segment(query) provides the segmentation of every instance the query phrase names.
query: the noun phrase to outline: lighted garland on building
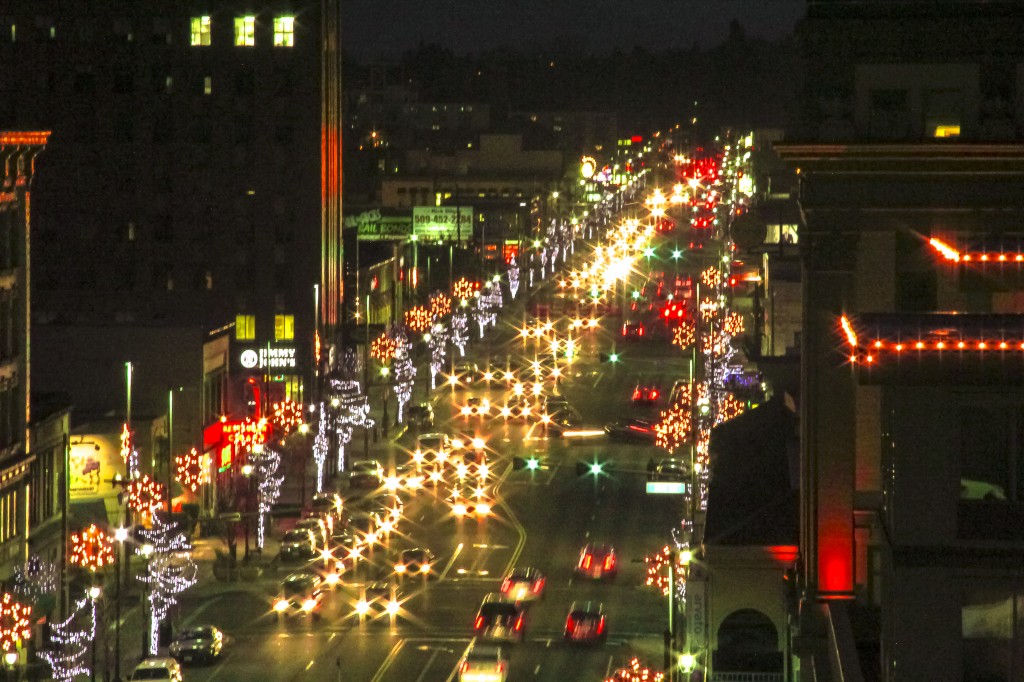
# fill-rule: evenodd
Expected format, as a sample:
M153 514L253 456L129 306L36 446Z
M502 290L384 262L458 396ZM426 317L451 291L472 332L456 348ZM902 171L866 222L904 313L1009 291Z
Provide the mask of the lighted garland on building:
M733 312L728 314L723 321L723 331L733 337L737 336L745 331L745 326L742 314Z
M370 356L376 359L382 364L387 364L393 357L397 347L397 342L385 332L371 342L370 351Z
M197 568L192 559L192 546L184 534L177 529L177 524L167 523L159 517L154 517L152 529L141 529L138 534L153 550L146 556L139 547L136 551L146 557L146 571L137 578L148 586L149 616L149 655L157 656L159 644L159 624L167 617L169 610L176 602L176 596L195 583Z
M264 447L261 453L253 453L250 458L253 465L253 473L257 481L257 534L256 543L258 548L262 550L265 542L265 535L266 517L277 502L280 495L283 476L279 474L281 459L280 454L271 448Z
M452 308L452 302L451 298L443 292L437 291L429 297L429 308L432 319L436 320L450 313Z
M686 348L693 344L695 340L695 323L688 321L684 321L673 329L673 334L672 343L682 348Z
M394 391L398 405L397 414L397 419L400 424L403 420L404 410L411 397L417 371L410 356L410 343L403 337L399 342L395 355L393 364L394 378Z
M279 402L272 403L273 412L272 423L277 426L285 436L294 429L297 429L304 421L303 405L293 400L287 398Z
M466 313L461 309L453 313L451 323L451 341L459 351L460 357L465 357L465 349L468 342L468 319Z
M73 609L67 619L51 624L49 639L50 647L38 652L39 657L49 664L53 679L60 682L69 682L79 675L89 675L91 671L88 662L89 645L96 637L96 614L95 601L87 597L83 597L76 602Z
M70 537L70 552L68 556L68 562L93 572L103 567L114 562L113 539L96 525L93 524L79 532L73 532Z
M411 331L415 333L421 333L427 330L431 324L432 316L430 311L425 306L415 306L405 311L404 322L406 327Z
M31 634L31 606L18 602L12 594L5 592L0 600L0 647L5 653L15 651L21 642L30 638Z
M146 515L152 515L163 506L163 498L160 485L147 475L143 475L139 478L135 478L129 482L127 488L129 508L138 513Z
M712 288L717 288L721 282L721 274L719 270L713 266L710 266L701 273L701 282L706 286Z
M189 452L175 456L176 472L175 479L184 487L194 492L202 485L209 482L209 473L208 458L193 447Z

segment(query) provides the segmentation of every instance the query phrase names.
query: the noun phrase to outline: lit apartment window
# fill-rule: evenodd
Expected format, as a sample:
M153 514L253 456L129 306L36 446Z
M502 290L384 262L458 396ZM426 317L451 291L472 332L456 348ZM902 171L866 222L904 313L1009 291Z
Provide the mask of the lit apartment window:
M255 340L256 330L255 315L236 315L236 327L235 334L236 340L243 341L250 341Z
M289 341L294 340L294 315L275 315L275 341Z
M235 46L255 46L255 16L235 17Z
M208 96L212 94L212 76L205 76L204 79L203 93Z
M211 16L191 17L191 46L211 46Z
M274 35L274 47L294 47L294 17L290 16L275 17L273 21Z

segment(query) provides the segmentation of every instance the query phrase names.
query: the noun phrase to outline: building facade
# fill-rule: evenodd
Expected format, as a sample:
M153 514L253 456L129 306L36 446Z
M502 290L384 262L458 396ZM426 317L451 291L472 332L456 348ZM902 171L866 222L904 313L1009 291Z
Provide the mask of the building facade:
M825 2L811 2L801 32L808 72L801 122L778 151L801 177L804 331L802 337L800 606L794 613L793 655L800 679L1015 680L1024 675L1024 634L1018 614L1024 587L1019 568L1024 558L1019 471L1022 452L1021 349L1024 314L1021 231L1024 198L1024 6L1009 2Z

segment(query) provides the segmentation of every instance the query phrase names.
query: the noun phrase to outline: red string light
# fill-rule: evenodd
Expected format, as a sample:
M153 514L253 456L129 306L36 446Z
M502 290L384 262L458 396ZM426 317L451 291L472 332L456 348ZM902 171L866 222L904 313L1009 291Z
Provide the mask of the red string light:
M152 514L160 508L163 503L160 485L146 474L139 478L133 479L128 485L128 504L130 508L139 513L146 514Z
M198 452L196 448L192 448L189 452L175 457L176 467L176 480L194 493L200 485L209 482L208 469L206 465L206 457Z
M31 606L17 602L11 594L5 592L0 600L0 645L4 652L16 651L21 641L31 638Z
M79 532L72 533L70 537L70 553L68 557L68 562L94 572L114 561L113 546L113 541L107 534L93 523L87 528Z

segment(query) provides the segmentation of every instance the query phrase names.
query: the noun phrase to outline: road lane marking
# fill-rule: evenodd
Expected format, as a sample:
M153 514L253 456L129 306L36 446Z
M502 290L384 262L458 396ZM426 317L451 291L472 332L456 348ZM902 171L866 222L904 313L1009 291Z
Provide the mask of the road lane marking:
M394 646L388 655L382 663L380 667L372 678L370 682L379 682L390 667L393 662L404 645L407 640L400 639Z
M539 675L540 669L541 669L541 665L539 664L535 667L534 672L534 674L535 676Z
M606 671L605 676L606 679L610 677L613 663L613 656L609 656L608 663L606 667Z
M469 651L473 646L476 640L475 635L469 642L466 648L460 656L453 669L447 678L445 682L453 682L460 669L462 660L467 656Z
M505 511L507 519L516 531L518 535L517 544L507 565L502 574L506 574L512 571L525 545L526 539L526 532L524 527L502 496L499 506ZM512 463L508 466L494 486L495 495L497 495L499 490L503 483L507 480L513 469Z
M313 666L315 663L315 658L314 660L310 660L306 667L305 666L305 671L309 671Z
M439 574L438 583L444 580L454 564L457 558L464 548L464 543L459 543L456 548L452 556L440 575Z
M441 650L435 648L432 652L426 664L418 677L416 678L415 682L423 682L424 679L437 657Z

